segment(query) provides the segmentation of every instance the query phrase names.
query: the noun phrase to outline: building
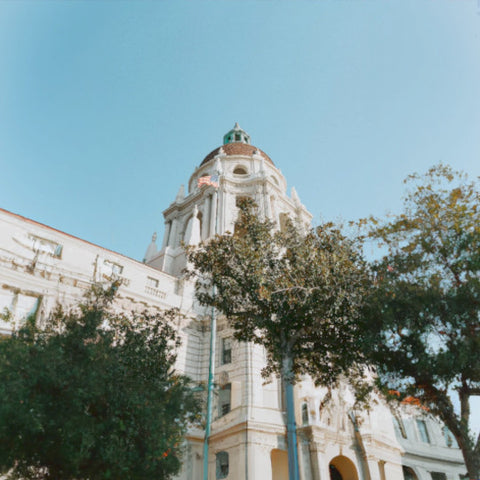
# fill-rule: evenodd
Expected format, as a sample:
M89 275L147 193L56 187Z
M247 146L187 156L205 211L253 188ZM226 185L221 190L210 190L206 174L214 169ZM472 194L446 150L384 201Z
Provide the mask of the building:
M142 263L7 211L0 209L0 309L9 308L17 325L33 312L40 323L57 302L68 305L77 302L92 282L122 278L118 299L124 308L132 309L148 307L152 309L179 308L186 317L178 327L183 341L176 367L197 382L205 382L208 374L209 342L209 315L195 302L192 285L182 276L186 261L182 243L194 245L218 233L233 231L239 197L250 196L258 204L261 214L270 219L280 228L289 216L301 228L307 228L312 218L293 188L289 197L285 178L269 156L251 144L249 135L237 125L224 136L223 144L207 155L190 177L186 190L182 185L173 203L164 210L165 234L159 249L154 235ZM300 473L302 480L396 480L416 478L420 480L458 480L465 471L460 451L448 431L431 418L415 415L395 416L380 402L370 412L354 412L348 391L341 388L334 393L332 401L324 405L325 390L315 387L309 378L304 378L295 387ZM219 318L216 341L216 404L209 454L209 478L237 480L269 479L282 480L288 478L284 405L281 384L275 377L265 384L260 372L265 363L265 353L260 346L235 342L226 322ZM189 434L181 480L200 480L202 475L204 431L192 430ZM0 322L0 332L7 333L12 326ZM218 189L208 185L218 181Z

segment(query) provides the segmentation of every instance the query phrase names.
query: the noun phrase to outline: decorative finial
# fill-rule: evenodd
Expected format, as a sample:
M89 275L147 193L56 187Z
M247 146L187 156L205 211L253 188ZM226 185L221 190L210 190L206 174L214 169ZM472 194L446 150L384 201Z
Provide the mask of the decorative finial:
M143 261L145 263L149 262L150 260L156 256L157 252L157 246L155 242L156 242L157 238L157 234L155 231L152 236L152 238L151 242L147 248Z
M298 195L296 191L295 187L292 187L291 190L291 197L293 201L293 202L297 207L301 206L301 203Z
M214 166L214 170L215 174L220 175L222 174L222 168L221 163L219 158L216 158Z
M185 197L185 189L183 183L180 187L176 197L175 202L178 203L182 202Z

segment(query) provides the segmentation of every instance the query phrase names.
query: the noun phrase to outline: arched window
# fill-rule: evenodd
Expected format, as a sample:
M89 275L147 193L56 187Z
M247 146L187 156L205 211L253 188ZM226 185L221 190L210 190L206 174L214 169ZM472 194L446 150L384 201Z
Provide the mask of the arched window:
M412 468L410 467L404 466L402 467L403 469L404 479L407 480L418 480L418 478L416 474Z
M229 455L226 451L222 451L216 454L216 479L226 479L229 473Z
M239 165L234 168L233 173L236 175L247 175L248 173L247 169L244 167Z

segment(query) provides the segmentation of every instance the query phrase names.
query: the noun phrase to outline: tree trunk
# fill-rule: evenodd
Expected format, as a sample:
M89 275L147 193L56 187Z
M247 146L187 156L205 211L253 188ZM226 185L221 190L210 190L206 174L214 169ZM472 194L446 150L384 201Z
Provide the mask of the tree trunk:
M478 457L472 452L468 452L466 455L464 451L464 457L467 469L467 474L469 479L476 480L480 479L480 463Z
M293 390L294 388L293 384L292 361L291 357L286 356L283 361L282 377L285 385L286 395L287 421L287 433L288 455L289 480L299 480L298 452L297 451L297 438L295 417L294 400Z
M480 456L478 450L478 440L476 445L472 441L469 435L469 431L468 427L470 416L470 407L469 400L468 389L465 385L458 390L460 405L460 420L455 413L450 400L446 396L440 399L439 404L439 417L449 429L455 438L462 453L466 468L468 478L473 480L480 479Z
M456 437L457 442L462 452L465 463L467 470L467 475L469 479L475 480L480 479L480 460L479 456L473 447L473 446L467 432L461 432L460 437Z
M459 445L462 451L464 459L467 469L467 473L470 479L480 479L480 459L476 451L476 446L469 436L469 429L468 429L470 418L470 399L469 390L465 380L462 377L462 386L458 391L460 403L461 416L460 425L461 442Z

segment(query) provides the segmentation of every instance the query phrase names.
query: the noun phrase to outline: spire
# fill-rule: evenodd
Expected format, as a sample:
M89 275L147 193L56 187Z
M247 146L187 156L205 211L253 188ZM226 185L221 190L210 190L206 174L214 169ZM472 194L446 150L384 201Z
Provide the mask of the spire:
M237 122L236 122L233 128L223 136L223 145L230 143L238 142L246 144L250 144L250 136L239 126Z
M155 231L152 236L151 242L147 248L143 262L146 263L150 261L157 253L157 247L156 242L157 238L157 234Z
M176 197L175 202L178 203L182 202L185 197L185 189L183 183L180 187Z
M302 206L298 195L295 188L293 186L291 189L291 197L295 206L298 207Z

